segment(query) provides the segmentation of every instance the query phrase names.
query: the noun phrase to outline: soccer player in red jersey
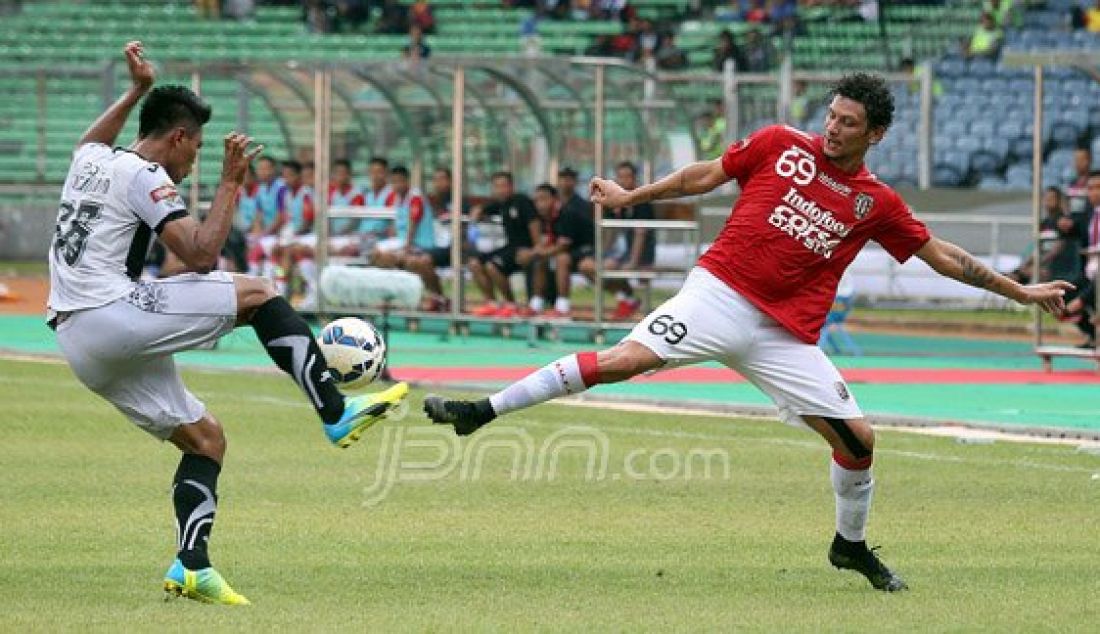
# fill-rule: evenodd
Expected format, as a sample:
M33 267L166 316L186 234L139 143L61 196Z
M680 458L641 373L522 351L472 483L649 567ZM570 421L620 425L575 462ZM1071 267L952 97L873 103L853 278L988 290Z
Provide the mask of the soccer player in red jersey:
M895 192L866 169L863 162L868 149L882 139L893 119L893 101L885 81L874 75L858 73L845 76L834 87L822 136L779 125L766 127L731 145L719 159L693 163L654 183L627 192L611 180L595 178L590 187L592 201L607 208L623 207L660 199L705 193L734 178L742 191L723 229L676 295L643 319L623 341L608 350L567 355L480 402L427 397L424 410L435 423L452 424L459 435L469 434L500 415L602 384L622 381L647 371L715 360L739 372L773 399L783 422L817 431L832 447L830 477L836 500L836 533L828 555L833 566L861 572L877 590L895 591L907 588L901 577L890 571L866 545L865 530L874 484L871 469L875 436L841 375L816 344L843 272L868 240L874 240L901 263L916 255L942 275L1054 313L1064 308L1064 293L1074 287L1064 280L1024 286L991 270L960 247L932 236Z

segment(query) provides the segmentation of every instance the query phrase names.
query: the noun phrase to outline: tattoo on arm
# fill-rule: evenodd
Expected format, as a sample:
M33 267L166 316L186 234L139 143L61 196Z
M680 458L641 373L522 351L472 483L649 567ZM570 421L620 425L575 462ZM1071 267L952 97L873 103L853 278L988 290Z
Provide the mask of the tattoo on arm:
M986 289L992 284L996 277L995 273L969 254L961 251L952 253L951 256L959 266L961 271L961 275L960 280L970 285L980 288Z

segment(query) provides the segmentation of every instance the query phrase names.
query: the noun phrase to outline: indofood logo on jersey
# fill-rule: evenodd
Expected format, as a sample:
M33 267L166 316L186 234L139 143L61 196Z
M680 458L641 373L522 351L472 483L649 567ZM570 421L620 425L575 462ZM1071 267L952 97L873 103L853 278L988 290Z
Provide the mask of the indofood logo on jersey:
M770 224L791 236L809 250L827 259L831 257L840 240L850 234L851 228L835 218L832 211L822 208L814 201L806 198L792 185L782 199L783 204L776 206L768 220ZM814 157L807 151L797 146L792 146L781 154L775 164L775 172L781 177L791 179L795 185L804 187L814 181L818 173Z

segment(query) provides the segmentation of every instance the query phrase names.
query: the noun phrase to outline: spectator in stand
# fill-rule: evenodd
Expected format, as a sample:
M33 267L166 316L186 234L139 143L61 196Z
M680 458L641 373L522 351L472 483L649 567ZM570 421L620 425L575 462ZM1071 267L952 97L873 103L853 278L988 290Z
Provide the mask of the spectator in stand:
M303 296L299 306L305 308L316 307L316 289L317 285L315 261L317 247L317 237L311 222L311 229L307 232L297 235L289 246L290 253L289 264L290 270L296 270L301 277ZM350 160L338 159L333 163L331 180L327 189L327 199L329 207L352 206L364 206L364 197L362 192L352 181L352 170ZM358 226L360 221L356 219L335 219L329 221L330 231L328 242L329 252L341 256L353 256L359 253L359 237L355 230ZM304 178L307 174L303 164L303 182L305 186L313 185Z
M921 81L924 75L928 73L928 69L926 65L916 65L913 57L906 57L900 60L899 65L898 72L910 75L912 79L907 85L908 92L911 94L919 93L920 89ZM932 89L934 98L940 98L943 94L943 87L941 82L937 79L933 78L933 84Z
M256 160L256 213L252 215L247 229L248 251L248 270L250 274L263 276L273 280L276 276L273 254L275 243L285 221L285 215L281 213L281 191L283 187L282 179L276 178L276 161L272 156L264 155Z
M990 14L993 18L995 23L998 27L1003 29L1012 28L1018 25L1020 16L1016 8L1014 0L985 0L982 4L982 11Z
M409 18L408 13L404 5L400 4L399 0L383 0L380 15L376 24L376 32L384 34L404 34L409 32Z
M1083 28L1093 33L1100 33L1100 0L1096 0L1095 4L1091 8L1075 7L1071 12L1071 19L1073 28L1078 29Z
M546 312L545 316L558 319L571 319L571 273L580 271L591 279L595 274L594 245L594 219L590 211L580 206L562 205L558 190L546 182L536 187L534 199L535 207L543 223L542 241L535 248L536 260L535 291L541 298L548 284L546 278L550 262L554 265L556 296L553 309Z
M280 208L286 217L279 235L278 243L273 251L275 261L281 263L282 268L281 275L276 275L276 285L281 294L288 295L294 291L291 285L295 278L295 272L300 273L304 286L303 291L306 298L312 297L315 290L311 282L315 274L312 258L307 256L302 250L303 237L312 235L315 213L313 198L314 190L303 178L304 166L296 160L288 160L282 164L282 175L284 186L280 193Z
M423 33L418 25L414 24L410 26L409 35L410 40L403 50L403 55L406 59L415 60L427 59L431 53L431 49L423 40Z
M1096 346L1096 327L1093 321L1094 317L1093 312L1096 275L1100 258L1100 171L1093 171L1088 177L1086 189L1088 209L1083 222L1076 222L1075 226L1078 242L1084 255L1081 272L1076 281L1077 293L1067 304L1066 315L1075 320L1077 326L1088 339L1079 347L1092 348Z
M302 18L307 31L314 33L327 33L332 31L330 8L326 0L303 0L302 5Z
M366 206L366 200L362 189L353 182L353 171L351 162L347 159L337 159L333 164L328 194L328 203L330 207L353 206ZM332 222L332 236L337 237L354 237L357 244L359 237L359 228L362 222L359 218L337 219ZM343 254L352 255L350 247L337 249Z
M435 19L431 8L427 0L416 0L409 8L409 18L410 26L417 26L422 34L434 34L436 26Z
M366 0L336 0L333 21L333 32L344 32L348 30L357 31L370 19L370 2Z
M604 57L611 57L618 54L615 44L616 36L605 34L600 34L595 39L592 44L585 49L585 54L589 56Z
M747 32L744 50L746 61L745 71L758 73L771 71L773 65L774 55L770 41L756 28Z
M770 21L774 24L782 24L791 20L797 21L797 13L798 5L797 0L770 0L767 6Z
M634 28L633 39L634 49L629 52L627 57L632 61L639 63L645 64L647 60L655 57L656 51L660 44L660 35L651 21L644 19L633 20Z
M995 58L999 53L1003 38L1003 31L995 22L993 16L989 13L982 13L980 21L965 48L964 54L968 57L984 57Z
M531 315L536 311L531 307L517 308L509 277L515 272L527 269L533 258L533 248L541 241L541 222L530 198L515 191L511 172L501 171L492 175L492 201L481 207L474 207L471 214L473 223L488 218L497 218L503 225L506 241L504 246L486 254L479 254L469 259L467 265L484 298L484 303L473 311L474 315L506 318ZM502 301L497 301L498 290Z
M735 70L744 72L748 65L743 52L736 42L731 31L725 29L718 34L718 42L713 50L712 65L713 70L720 72L724 69L725 62L728 60L733 60Z
M656 233L653 229L639 228L629 229L625 228L618 231L608 231L605 237L605 252L604 270L638 270L650 268L654 265L656 248ZM642 303L633 296L633 288L628 280L615 279L605 282L605 289L615 293L617 305L611 319L623 320L628 319L637 311ZM629 207L604 210L604 219L631 220L653 220L655 216L653 207L649 202ZM616 166L616 182L627 191L637 188L637 168L632 162L625 161Z
M194 6L198 17L204 19L220 19L220 0L195 0Z
M657 49L654 54L656 60L656 64L659 69L672 71L677 70L682 70L688 66L688 58L686 53L675 44L675 34L670 31L661 34Z
M723 102L718 98L709 102L709 110L703 113L699 120L699 147L704 158L713 160L721 156L727 145L725 140L726 122Z
M1078 227L1068 211L1066 198L1061 189L1052 185L1044 191L1042 202L1044 213L1040 223L1040 247L1038 251L1033 244L1030 252L1021 265L1006 275L1023 284L1031 283L1035 256L1038 252L1040 259L1040 281L1048 281L1054 279L1077 280L1082 272L1079 249Z
M250 20L254 18L255 10L255 0L225 0L224 5L224 16L240 21Z
M593 17L598 19L613 20L620 20L626 22L636 17L635 11L628 4L627 0L591 0L591 8Z
M1066 195L1073 199L1085 198L1087 182L1092 169L1092 156L1090 147L1087 145L1080 145L1074 149L1073 162L1074 175L1064 184L1066 189Z
M396 165L390 171L390 179L391 191L386 201L386 206L395 208L394 235L390 238L378 242L370 255L371 264L383 268L408 268L408 264L416 257L435 247L434 226L434 217L426 198L418 189L411 187L409 171L404 166Z
M451 253L450 240L446 240L448 246L437 246L408 256L406 260L406 269L419 275L423 282L427 293L422 308L427 311L440 312L450 310L450 304L443 291L442 284L436 269L451 266ZM431 191L428 196L430 207L434 211L435 219L446 227L448 237L452 235L450 223L454 221L452 210L452 174L450 168L440 167L433 172ZM463 254L473 251L464 241ZM467 210L464 202L462 212L466 214ZM438 239L436 244L444 242Z
M558 170L557 191L563 211L575 212L584 214L591 218L594 218L593 206L589 200L577 193L577 184L578 173L571 167L567 166Z
M372 157L368 165L368 181L367 186L361 188L364 195L365 207L378 208L386 207L392 190L388 182L389 174L389 164L386 158L380 157ZM363 219L358 227L365 247L364 252L370 254L375 243L392 235L393 231L392 226L394 221L386 219Z
M764 24L770 22L770 17L767 9L765 6L765 0L742 0L741 5L741 18L743 22L755 24Z
M313 189L316 189L316 181L315 164L312 159L301 160L302 166L302 181Z

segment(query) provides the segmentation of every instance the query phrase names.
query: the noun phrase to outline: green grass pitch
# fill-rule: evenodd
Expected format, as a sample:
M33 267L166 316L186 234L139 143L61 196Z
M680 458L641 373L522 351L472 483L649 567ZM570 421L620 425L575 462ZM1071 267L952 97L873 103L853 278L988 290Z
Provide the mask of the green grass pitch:
M278 374L187 372L187 381L225 424L230 443L211 548L214 563L255 605L233 609L162 599L160 577L172 558L174 540L169 488L178 452L145 437L56 363L0 361L3 442L0 459L0 631L286 631L781 631L1095 631L1100 614L1100 458L1067 447L1026 444L960 445L952 440L881 431L876 463L877 489L869 536L889 564L904 574L913 590L896 596L874 592L862 578L830 568L824 556L833 530L833 502L826 469L828 454L816 437L772 422L544 405L495 423L531 448L466 453L477 437L453 443L419 416L420 392L413 393L409 417L371 429L361 443L344 452L328 446L294 384ZM718 456L728 457L727 475Z

